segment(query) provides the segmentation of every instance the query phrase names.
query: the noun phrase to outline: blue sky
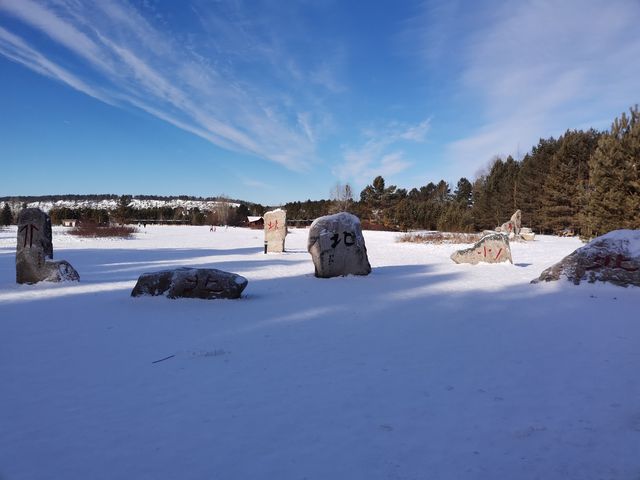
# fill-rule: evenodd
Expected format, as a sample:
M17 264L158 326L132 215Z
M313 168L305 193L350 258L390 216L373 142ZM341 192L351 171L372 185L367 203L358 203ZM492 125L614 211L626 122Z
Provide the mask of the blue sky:
M349 182L357 193L378 174L391 184L410 189L443 178L453 184L462 176L472 178L497 155L522 157L540 137L557 136L568 128L607 128L614 117L640 101L640 4L637 0L489 1L372 1L364 3L335 0L266 1L44 0L0 0L0 196L75 193L94 193L229 196L272 205L294 200L327 198L335 182Z

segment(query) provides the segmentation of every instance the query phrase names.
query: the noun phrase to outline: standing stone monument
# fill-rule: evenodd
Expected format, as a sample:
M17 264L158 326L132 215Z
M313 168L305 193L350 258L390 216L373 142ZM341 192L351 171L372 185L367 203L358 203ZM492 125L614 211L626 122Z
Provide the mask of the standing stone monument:
M486 263L499 263L508 261L513 263L511 253L508 236L502 233L490 233L482 238L476 243L472 247L454 252L450 258L456 263L465 263L476 264L481 262Z
M18 217L18 228L16 258L16 282L22 284L31 284L43 281L59 282L64 281L79 281L79 276L76 270L66 261L53 261L52 231L50 217L38 208L29 208L21 211Z
M367 275L372 271L369 263L364 239L361 228L360 220L354 215L343 212L337 214L321 217L315 220L310 227L308 242L308 250L311 255L314 264L316 277L325 278L350 275Z
M264 213L264 226L266 251L272 253L280 253L284 252L285 246L285 238L287 233L286 218L286 211L279 209L278 209Z
M625 287L632 285L640 287L640 230L616 230L596 238L584 246L579 248L564 258L559 262L543 271L540 276L530 283L554 281L563 277L577 285L584 280L591 283L598 281L606 282Z
M522 217L521 210L518 209L512 216L510 220L514 227L514 231L515 235L519 235L522 227Z
M496 231L508 234L512 238L520 234L521 226L521 210L517 210L512 216L509 221L502 224L501 226L496 228Z

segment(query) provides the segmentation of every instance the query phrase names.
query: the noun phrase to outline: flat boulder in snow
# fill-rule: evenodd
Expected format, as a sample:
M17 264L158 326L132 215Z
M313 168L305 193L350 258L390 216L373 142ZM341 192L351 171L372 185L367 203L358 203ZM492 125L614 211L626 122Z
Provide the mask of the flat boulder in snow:
M467 263L471 264L486 263L499 263L508 261L513 263L511 253L508 236L506 234L493 232L484 236L470 248L465 249L454 252L450 258L456 263Z
M308 250L311 255L314 264L316 277L327 278L350 275L367 275L372 271L368 259L367 252L359 218L349 213L343 212L337 214L320 217L313 222L310 228L308 240Z
M248 283L247 279L239 275L215 269L184 268L141 274L130 296L136 297L145 295L156 296L164 295L169 298L232 299L239 298Z
M531 228L523 227L520 230L520 236L523 240L527 241L531 241L535 240L535 234L532 230Z
M44 281L56 282L67 281L79 281L79 274L67 261L53 261L53 251L51 221L49 216L41 210L36 208L26 208L19 213L16 255L16 282L22 284L32 284Z
M558 280L563 277L577 285L584 280L593 283L597 281L606 282L621 286L635 285L640 287L640 230L616 230L596 238L584 246L579 248L559 262L543 271L539 277L531 282L549 281Z

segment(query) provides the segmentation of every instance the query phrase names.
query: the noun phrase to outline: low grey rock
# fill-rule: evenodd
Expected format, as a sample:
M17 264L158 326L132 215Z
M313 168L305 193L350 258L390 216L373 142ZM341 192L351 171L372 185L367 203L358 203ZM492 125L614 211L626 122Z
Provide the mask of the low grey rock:
M16 282L22 284L31 284L43 281L59 282L64 281L79 281L79 276L76 270L66 261L52 261L53 255L52 233L50 217L39 209L35 208L24 209L19 213L16 255Z
M616 230L596 238L584 246L579 248L552 266L543 271L539 277L530 283L537 283L543 281L554 281L564 278L578 285L584 280L590 283L600 281L626 287L630 285L640 286L640 230Z
M184 267L176 269L142 274L139 278L130 295L135 297L144 295L157 296L163 295L169 298L232 299L239 298L248 283L247 279L239 275L215 269L191 268Z
M51 260L47 260L42 271L42 281L56 282L71 281L79 281L80 277L78 273L70 263L64 260L55 261Z
M527 241L531 241L535 240L535 233L533 232L531 228L526 227L522 227L520 230L520 236L523 240Z
M327 278L350 275L368 275L371 271L364 239L361 228L360 220L356 216L345 212L321 217L313 222L310 228L308 240L308 250L311 255L314 264L316 277Z
M467 263L471 264L484 263L499 263L508 261L513 263L511 253L508 236L502 233L490 233L482 238L471 247L466 249L460 250L453 253L450 258L456 263Z

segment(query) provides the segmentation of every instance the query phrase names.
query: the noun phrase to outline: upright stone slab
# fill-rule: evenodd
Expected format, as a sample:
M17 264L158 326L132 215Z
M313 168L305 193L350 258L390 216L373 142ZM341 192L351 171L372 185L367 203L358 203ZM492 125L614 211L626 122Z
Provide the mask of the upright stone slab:
M16 279L17 283L36 283L42 280L42 271L45 267L46 259L53 259L52 233L51 224L49 216L39 209L35 208L23 209L19 214L18 219L17 249L16 252Z
M338 214L321 217L315 220L310 227L308 242L308 250L311 255L314 264L316 277L325 278L350 275L367 275L372 271L369 263L364 239L361 228L360 220L354 215L344 212Z
M503 223L500 227L496 228L496 231L501 232L507 234L511 239L520 234L521 226L521 211L517 210L512 216L508 222Z
M51 281L56 282L69 280L74 281L80 280L77 272L67 261L53 261L52 231L50 217L38 208L29 208L21 211L18 217L18 228L16 258L16 281L21 284L25 283L31 284L43 281Z
M482 263L499 263L508 261L513 263L511 253L508 236L502 233L490 233L482 238L470 248L465 249L454 252L450 258L456 263L468 263L473 264Z
M522 227L522 217L521 210L517 210L512 216L510 220L514 227L514 233L515 235L519 235Z
M279 209L278 209L264 213L264 222L265 242L267 246L267 252L274 253L280 253L284 251L285 247L285 240L287 232L286 221L286 211Z
M616 230L596 238L584 246L579 248L554 265L543 271L539 277L531 282L552 281L564 278L578 285L584 280L593 283L597 281L606 282L625 287L631 285L640 286L640 230Z

